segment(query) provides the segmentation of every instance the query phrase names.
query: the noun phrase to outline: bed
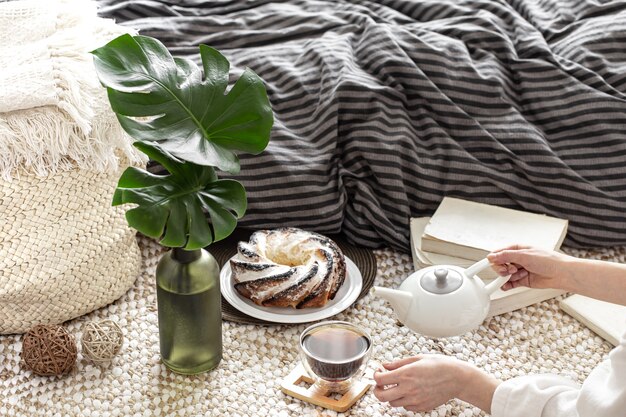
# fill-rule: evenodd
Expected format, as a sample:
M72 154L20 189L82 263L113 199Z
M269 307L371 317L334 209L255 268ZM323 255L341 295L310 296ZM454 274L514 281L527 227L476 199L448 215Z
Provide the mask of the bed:
M626 2L597 0L533 1L510 0L382 1L315 0L307 1L99 0L100 14L162 40L174 54L199 60L197 45L202 42L218 49L231 60L233 77L249 66L264 79L276 118L268 150L259 156L242 155L241 180L248 191L249 209L241 225L256 227L298 226L324 233L342 232L356 244L409 250L408 218L431 215L445 195L567 218L571 222L565 245L576 247L626 245Z

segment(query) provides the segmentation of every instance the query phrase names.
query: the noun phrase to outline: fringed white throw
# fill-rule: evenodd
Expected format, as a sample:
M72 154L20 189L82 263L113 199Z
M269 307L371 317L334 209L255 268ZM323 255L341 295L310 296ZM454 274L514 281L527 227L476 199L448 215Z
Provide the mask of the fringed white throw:
M132 160L138 159L108 106L105 90L99 85L93 66L90 51L116 36L127 31L109 20L97 18L95 3L83 0L26 0L20 1L0 2L0 151L0 176L8 180L20 166L41 176L63 170L79 167L102 171L117 167L116 149Z
M0 2L0 220L0 333L20 333L36 324L59 323L86 313L114 301L126 292L135 280L140 266L140 254L133 231L127 226L123 208L111 207L111 200L121 169L140 160L110 109L104 89L99 84L89 52L127 30L107 20L97 18L95 6L87 0L29 0Z

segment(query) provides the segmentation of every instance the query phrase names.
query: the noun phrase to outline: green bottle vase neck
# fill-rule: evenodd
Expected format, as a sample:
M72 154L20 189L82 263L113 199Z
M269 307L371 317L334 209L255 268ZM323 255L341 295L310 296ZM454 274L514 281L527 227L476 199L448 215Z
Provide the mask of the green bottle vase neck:
M190 263L199 259L202 255L202 249L188 250L190 251L180 248L172 248L172 258L178 262L184 264Z

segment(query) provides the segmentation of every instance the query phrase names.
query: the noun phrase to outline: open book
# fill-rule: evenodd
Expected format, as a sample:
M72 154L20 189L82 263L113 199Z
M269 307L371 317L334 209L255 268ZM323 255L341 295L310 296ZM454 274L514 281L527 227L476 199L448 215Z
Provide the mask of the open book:
M454 265L466 268L474 264L476 261L438 253L428 252L423 250L421 237L426 227L430 220L430 217L424 217L420 218L410 218L410 236L412 255L415 271L433 265ZM478 274L482 279L491 280L497 278L497 273L491 269L487 269Z
M555 297L564 293L562 290L550 289L532 289L524 287L518 288L506 291L498 290L492 294L490 310L488 315L489 317L512 311ZM415 271L433 265L454 265L466 268L475 263L475 261L456 257L423 251L421 238L427 225L430 220L429 216L422 218L411 218L410 223L411 248ZM478 274L487 284L497 277L495 271L489 269Z
M552 217L463 200L455 198L445 197L425 228L421 238L421 247L424 251L448 255L477 261L484 258L491 251L515 244L528 245L553 250L559 249L567 231L568 221Z
M626 331L626 306L619 305L597 300L580 295L573 295L560 301L560 306L564 311L584 324L600 336L616 347L621 337Z

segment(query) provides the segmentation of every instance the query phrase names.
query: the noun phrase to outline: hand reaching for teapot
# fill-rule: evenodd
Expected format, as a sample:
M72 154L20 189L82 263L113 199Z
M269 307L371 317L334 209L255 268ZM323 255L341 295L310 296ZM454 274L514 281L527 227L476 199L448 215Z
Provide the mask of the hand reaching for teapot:
M409 411L418 412L429 411L454 398L458 398L472 403L489 412L492 396L499 381L482 371L467 363L447 356L431 354L405 358L391 363L383 364L387 372L375 372L374 377L377 384L373 394L381 401L387 402L394 407L402 407Z
M526 246L515 245L489 253L487 257L492 264L492 268L501 276L511 275L510 280L501 287L504 290L515 288L522 286L534 288L563 288L563 279L569 274L568 269L569 262L572 258L566 255L553 251L549 251Z

